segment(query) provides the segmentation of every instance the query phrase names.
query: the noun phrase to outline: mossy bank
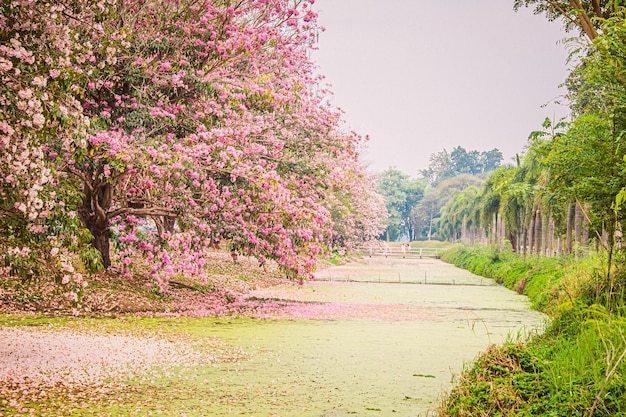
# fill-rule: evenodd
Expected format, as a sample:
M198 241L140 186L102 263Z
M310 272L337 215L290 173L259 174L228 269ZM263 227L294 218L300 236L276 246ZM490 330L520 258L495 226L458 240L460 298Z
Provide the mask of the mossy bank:
M545 332L526 341L518 341L492 347L478 358L463 374L459 383L445 399L439 411L441 416L626 416L626 320L621 296L612 297L612 303L607 302L602 256L597 255L581 258L538 258L485 247L470 248L459 246L446 251L444 260L477 274L492 278L504 285L528 296L534 307L549 314L552 320ZM619 290L619 284L613 290Z

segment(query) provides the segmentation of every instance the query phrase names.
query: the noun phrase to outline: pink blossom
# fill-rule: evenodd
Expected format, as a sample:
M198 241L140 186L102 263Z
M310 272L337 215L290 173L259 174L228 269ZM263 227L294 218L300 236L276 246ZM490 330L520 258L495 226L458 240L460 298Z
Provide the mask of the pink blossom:
M4 132L5 134L9 135L13 135L14 131L14 130L5 120L1 120L0 123L0 130Z
M28 89L18 91L18 96L23 99L29 99L33 96L33 92L32 89L28 88Z
M33 117L33 124L36 126L41 126L44 124L45 120L44 116L41 114L35 114Z
M13 66L12 62L3 58L0 58L0 72L6 72L10 71L13 67Z
M100 2L98 8L79 0L76 17L69 23L48 1L31 14L26 3L15 2L25 20L14 24L7 33L21 34L10 41L11 59L22 60L11 96L19 98L13 107L21 110L14 115L0 109L0 130L10 138L0 137L1 147L13 146L17 137L27 143L14 154L28 156L19 161L22 171L14 172L12 162L0 153L1 171L13 174L21 189L35 192L26 202L17 198L9 203L27 216L37 215L38 206L60 219L75 215L77 209L62 198L72 189L54 196L45 184L75 182L82 191L109 186L111 201L102 200L102 211L86 199L87 217L116 212L116 219L99 218L119 238L112 254L112 262L131 271L133 254L141 253L154 283L163 289L174 275L202 276L210 254L205 246L216 229L233 236L244 254L275 261L295 275L307 275L315 266L315 258L332 236L342 235L347 241L377 234L381 223L373 219L380 214L375 189L358 160L359 137L342 132L339 113L328 104L325 90L320 89L309 57L318 17L307 8L310 3L276 0L271 7L258 1L242 2L236 10L225 4L201 0L198 7L207 6L205 13L187 7L132 7L133 3ZM177 217L175 230L138 230L146 208ZM55 80L64 72L69 85L55 82L47 89L30 90L27 86L43 87L42 67ZM21 36L24 27L41 28L42 37ZM157 51L144 47L150 41L164 45ZM249 17L263 16L252 25ZM37 142L46 137L45 149ZM23 64L37 61L38 67ZM330 213L342 213L337 220ZM260 47L271 39L271 46ZM44 128L43 134L31 134ZM0 61L6 67L11 61Z

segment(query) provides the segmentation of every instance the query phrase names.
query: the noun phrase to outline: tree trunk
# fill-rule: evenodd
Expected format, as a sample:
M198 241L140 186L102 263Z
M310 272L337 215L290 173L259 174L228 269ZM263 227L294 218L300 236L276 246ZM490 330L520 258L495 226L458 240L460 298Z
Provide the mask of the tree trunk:
M468 216L464 215L463 216L461 227L461 242L465 244L467 243L468 235L467 226L467 217Z
M408 237L409 242L411 242L413 239L414 231L413 233L413 228L411 224L410 219L407 219L406 221Z
M518 240L515 233L509 233L509 238L511 245L512 251L516 253L520 252L519 251L518 244Z
M429 241L431 240L432 232L433 215L433 211L431 206L431 209L429 213L430 218L429 223L429 225L427 239Z
M547 252L548 242L548 238L550 223L550 219L545 217L542 217L541 238L541 254L546 257Z
M582 234L581 241L582 246L587 253L588 253L589 238L589 222L588 213L590 212L590 208L588 204L585 207L585 213L587 213L588 214L583 217L583 230Z
M534 252L535 237L535 233L536 213L535 206L533 206L533 209L531 213L530 221L528 229L528 253L531 254ZM526 252L526 247L525 249L525 254Z
M152 216L152 220L153 220L156 226L159 237L163 237L164 233L174 233L174 227L176 223L176 217L164 216Z
M550 217L549 224L548 251L550 257L554 256L555 254L555 221L553 217Z
M94 237L93 244L94 248L100 252L102 258L102 262L105 269L111 267L110 246L110 234L108 228L94 230L90 230Z
M499 228L498 247L503 248L504 240L506 236L506 226L501 216L498 216L499 226Z
M575 204L572 202L570 202L568 207L567 226L566 236L565 249L565 254L571 254L573 249L572 240L573 230L574 226L575 210Z
M575 237L574 239L577 257L580 253L580 247L582 243L582 214L580 205L577 202L575 205L574 233Z
M112 184L103 182L96 178L90 185L85 184L83 191L84 195L82 203L78 208L78 214L84 226L90 231L94 238L92 242L93 247L101 253L102 263L105 269L111 267L109 219L107 214L112 202Z
M535 212L535 222L534 226L535 228L534 232L535 242L534 247L535 245L535 253L539 256L541 253L541 241L542 227L542 223L541 212L538 206L537 205L537 209Z
M584 32L591 41L598 37L598 34L590 18L584 10L579 0L569 0L571 7L575 10L579 20L580 25ZM600 17L602 17L600 12Z

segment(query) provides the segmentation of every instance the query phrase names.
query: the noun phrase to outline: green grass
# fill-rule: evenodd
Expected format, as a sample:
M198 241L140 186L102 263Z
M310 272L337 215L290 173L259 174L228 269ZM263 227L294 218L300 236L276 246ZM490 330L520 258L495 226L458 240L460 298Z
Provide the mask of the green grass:
M442 416L548 416L559 417L582 416L605 417L626 415L626 364L623 356L626 351L626 340L622 337L626 332L626 319L609 320L589 318L582 323L577 320L576 333L561 333L559 328L566 323L556 321L545 335L536 337L527 343L508 344L499 347L494 346L481 356L463 375L460 382L445 401L440 412Z
M579 270L582 264L598 263L599 259L595 257L583 260L577 260L573 258L549 258L526 255L520 255L486 246L466 247L457 245L446 250L442 256L443 260L473 273L493 279L511 289L527 295L536 310L547 311L555 305L561 302L563 277L567 275L573 275Z
M626 319L623 308L613 308L611 313L605 307L592 303L593 297L589 295L601 267L601 256L578 259L570 258L546 258L526 257L486 247L468 248L457 246L446 252L442 259L481 275L492 278L512 289L519 290L529 297L534 307L550 314L552 319L545 333L527 341L492 347L464 372L459 383L444 401L439 411L441 416L467 417L472 416L510 416L595 417L626 416Z
M438 248L443 249L448 248L452 246L452 244L446 241L429 240L422 240L418 241L414 241L410 242L411 247L414 248Z

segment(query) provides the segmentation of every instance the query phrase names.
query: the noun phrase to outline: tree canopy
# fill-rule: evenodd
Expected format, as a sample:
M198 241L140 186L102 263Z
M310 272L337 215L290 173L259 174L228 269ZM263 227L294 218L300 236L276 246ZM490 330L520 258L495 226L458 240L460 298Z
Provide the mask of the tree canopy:
M445 149L437 153L431 155L428 168L420 171L420 175L432 186L436 186L444 180L463 174L476 175L492 171L499 167L503 159L502 153L497 148L487 151L468 151L461 146L457 146L449 153Z
M152 277L162 287L176 274L205 275L203 267L211 238L228 238L236 251L276 261L293 275L307 275L314 267L316 258L337 232L350 239L367 239L380 233L380 200L357 156L361 138L340 128L341 114L325 102L328 92L320 86L308 56L319 31L311 0L236 1L188 0L112 2L23 0L1 3L0 90L0 226L3 231L0 243L11 272L32 275L40 257L60 266L58 280L80 282L85 267L131 266L131 258L140 252Z
M610 0L514 0L514 8L517 10L522 7L532 7L535 14L545 14L548 20L553 21L558 19L562 20L566 30L577 30L580 34L584 34L588 39L592 41L598 37L598 31L601 31L602 19L610 18L618 12L620 5L620 1Z
M544 121L543 130L530 133L525 154L519 157L517 165L496 170L486 181L478 202L480 221L485 238L497 245L509 244L515 251L538 254L579 254L588 249L590 240L595 240L597 247L605 248L608 255L605 281L598 283L599 294L604 293L610 298L624 273L622 265L613 262L616 253L623 257L620 241L625 219L626 182L624 178L626 154L626 78L624 74L626 50L626 9L619 6L619 2L601 2L515 1L515 7L534 6L537 13L546 13L549 19L564 18L569 29L576 27L592 41L577 52L579 59L566 81L572 116L572 121ZM470 200L466 194L458 194L442 210L441 222L448 237L457 238L467 232L466 225L460 223L459 213L463 213L465 221L473 219L472 212L464 212ZM590 32L589 23L596 32Z
M424 181L411 178L397 169L392 167L382 173L379 179L379 187L380 193L384 196L388 214L387 224L384 239L394 241L403 238L411 240L415 239L415 231L412 223L410 219L411 212L415 206L419 203L423 196L426 185Z

